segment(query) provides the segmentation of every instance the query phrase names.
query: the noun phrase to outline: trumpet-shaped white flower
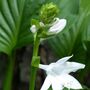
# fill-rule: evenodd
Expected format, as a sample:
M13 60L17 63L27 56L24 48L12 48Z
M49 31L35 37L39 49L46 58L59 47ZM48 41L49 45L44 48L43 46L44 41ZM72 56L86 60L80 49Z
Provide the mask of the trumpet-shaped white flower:
M37 29L35 25L32 25L30 29L32 33L38 32L37 31Z
M71 72L74 72L80 69L82 69L86 66L83 64L74 62L70 62L66 61L68 60L73 56L67 56L69 57L65 57L61 59L54 63L52 63L49 65L45 65L39 64L39 68L40 68L46 71L47 75L46 79L45 80L43 85L42 86L40 90L48 90L51 85L52 87L52 89L55 90L63 90L64 87L66 87L70 89L70 88L73 89L82 89L82 88L81 84L72 76L68 74Z
M51 33L55 33L56 34L62 31L66 25L66 19L62 19L56 18L56 21L53 23L48 32Z
M54 18L56 19L55 22L51 25L49 26L51 26L48 31L48 34L52 35L50 34L56 34L62 31L66 25L66 19L64 19ZM32 33L38 32L37 31L37 27L34 25L32 25L30 29ZM40 26L42 27L42 26L46 27L45 26L43 22L40 22Z

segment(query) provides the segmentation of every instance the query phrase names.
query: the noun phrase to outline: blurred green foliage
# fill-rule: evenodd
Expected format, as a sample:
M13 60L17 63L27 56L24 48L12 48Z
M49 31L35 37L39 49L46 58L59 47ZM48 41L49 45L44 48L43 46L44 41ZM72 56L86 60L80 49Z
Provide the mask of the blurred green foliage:
M82 71L77 73L79 73L78 79L79 78L81 82L84 82L84 79L82 78L86 77L88 72L90 72L90 33L90 0L36 0L0 0L0 52L3 52L9 55L14 50L15 50L20 47L28 45L33 43L33 36L29 29L30 27L30 23L32 18L39 19L38 14L39 16L39 11L42 5L49 2L54 2L60 9L60 13L58 17L61 18L66 18L67 20L67 25L65 29L55 37L52 38L47 40L49 46L58 58L60 58L69 55L74 54L73 61L77 61L86 65L86 68Z

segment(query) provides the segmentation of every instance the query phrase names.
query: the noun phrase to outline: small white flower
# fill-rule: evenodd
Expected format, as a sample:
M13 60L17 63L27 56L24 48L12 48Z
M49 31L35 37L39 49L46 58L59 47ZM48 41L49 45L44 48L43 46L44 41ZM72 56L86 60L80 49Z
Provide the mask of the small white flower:
M35 33L37 30L36 26L34 25L32 25L30 29L32 33Z
M51 33L55 33L56 34L62 31L66 25L66 21L67 23L66 19L63 19L55 18L56 20L52 25L49 30L48 32Z
M45 27L44 23L42 22L39 23L41 27Z
M74 72L80 69L82 69L86 66L83 64L74 62L70 62L66 61L68 60L73 56L67 56L69 57L65 57L59 60L55 63L51 63L50 65L45 65L39 64L39 68L40 68L46 71L47 75L46 79L45 79L44 83L41 88L40 90L48 90L51 85L52 87L52 89L55 90L63 90L64 87L66 87L70 89L70 88L73 89L82 89L82 86L81 85L75 78L68 74L71 72Z
M63 19L55 18L55 22L52 24L50 24L51 27L49 29L47 33L48 33L48 35L56 34L62 31L66 25L66 21L67 23L66 19ZM36 25L32 25L30 29L32 33L33 33L37 32L37 28ZM39 23L41 27L45 27L44 23L42 22Z

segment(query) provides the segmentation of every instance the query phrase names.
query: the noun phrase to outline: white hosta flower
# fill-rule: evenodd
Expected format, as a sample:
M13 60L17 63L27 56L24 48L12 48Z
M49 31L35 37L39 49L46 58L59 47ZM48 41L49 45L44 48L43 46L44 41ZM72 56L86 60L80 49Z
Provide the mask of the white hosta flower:
M43 85L41 89L39 90L48 90L51 85L52 87L52 89L55 90L63 90L64 87L66 87L70 89L70 88L73 89L82 89L82 88L81 84L72 76L68 74L71 72L74 72L80 69L82 69L86 66L85 65L80 63L74 62L70 62L66 61L68 60L73 56L67 56L69 57L65 57L59 60L55 63L51 63L50 65L45 65L39 64L39 68L40 68L46 71L47 75L47 76Z
M36 26L34 25L32 25L30 29L32 33L35 33L37 30Z
M66 25L66 19L64 19L54 18L56 19L54 23L49 25L51 26L50 27L47 33L48 33L48 35L56 34L62 31ZM30 29L32 33L38 32L37 31L37 27L34 25L32 25ZM41 27L45 27L44 23L42 22L39 23Z
M56 18L56 21L53 23L48 32L51 33L55 33L56 34L62 31L66 25L66 19L62 19Z

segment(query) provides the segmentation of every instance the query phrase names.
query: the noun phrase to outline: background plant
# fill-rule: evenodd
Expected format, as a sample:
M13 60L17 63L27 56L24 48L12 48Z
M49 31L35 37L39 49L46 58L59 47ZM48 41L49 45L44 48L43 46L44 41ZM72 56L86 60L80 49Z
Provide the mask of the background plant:
M77 77L81 80L80 81L84 82L82 78L86 76L86 73L90 72L90 51L90 25L89 27L90 21L90 0L68 0L38 0L36 4L36 0L0 0L0 51L2 54L2 52L8 55L8 62L9 62L7 70L6 78L3 85L4 89L5 90L10 90L11 86L11 82L13 74L13 72L15 61L15 53L16 49L20 48L29 44L32 44L33 42L33 36L30 31L29 29L30 27L30 20L33 18L38 18L38 16L41 5L49 2L53 2L57 4L60 9L60 13L59 17L61 18L65 18L68 20L68 24L62 33L58 34L55 38L52 38L46 42L48 42L48 45L52 50L55 53L56 57L60 58L67 55L74 54L74 56L73 60L78 60L78 62L85 63L86 65L86 69L82 72L84 73L78 72L80 76Z

